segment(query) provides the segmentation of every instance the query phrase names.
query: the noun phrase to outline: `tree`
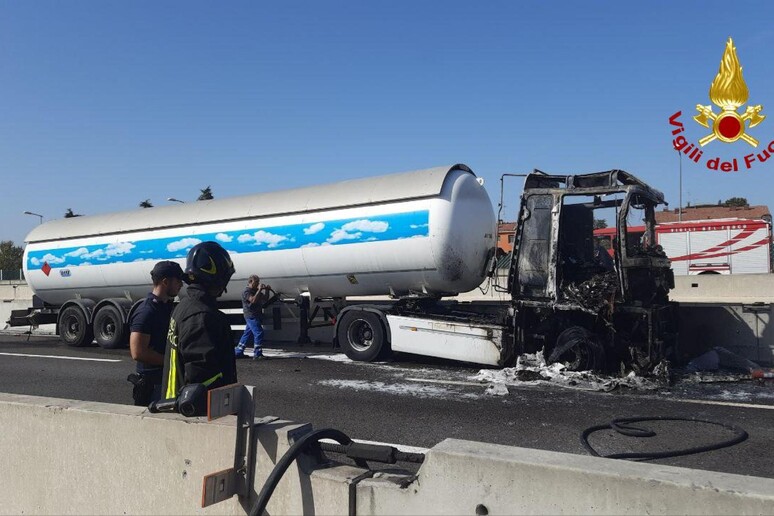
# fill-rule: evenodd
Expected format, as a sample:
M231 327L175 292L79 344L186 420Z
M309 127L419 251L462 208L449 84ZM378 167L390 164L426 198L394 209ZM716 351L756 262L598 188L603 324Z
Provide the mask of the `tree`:
M82 214L75 214L71 208L68 208L64 215L64 218L70 218L82 216Z
M742 197L733 197L728 199L723 203L725 207L748 207L749 204L746 198Z
M198 198L197 199L198 201L207 200L211 200L214 198L212 192L211 187L208 185L205 189L201 189L200 192L201 192Z
M601 219L594 219L593 226L594 229L600 229L607 228L608 226L607 222L605 220Z
M8 240L0 242L0 269L8 271L17 271L22 268L23 248L19 246L14 245L13 241Z
M139 207L144 208L152 208L153 206L153 205L150 201L150 199L147 199L139 203Z

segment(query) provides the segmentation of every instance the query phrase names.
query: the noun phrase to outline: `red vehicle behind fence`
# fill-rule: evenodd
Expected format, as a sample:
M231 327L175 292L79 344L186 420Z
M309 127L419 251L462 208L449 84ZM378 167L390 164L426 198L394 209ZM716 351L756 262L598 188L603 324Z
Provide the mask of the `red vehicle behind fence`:
M661 246L671 261L674 275L770 273L772 271L771 262L772 235L771 222L763 219L749 219L729 218L727 219L699 220L663 223L656 226L656 234L657 244ZM611 242L616 232L616 228L603 228L594 231L596 241L611 252ZM629 227L628 239L639 239L643 235L644 227Z

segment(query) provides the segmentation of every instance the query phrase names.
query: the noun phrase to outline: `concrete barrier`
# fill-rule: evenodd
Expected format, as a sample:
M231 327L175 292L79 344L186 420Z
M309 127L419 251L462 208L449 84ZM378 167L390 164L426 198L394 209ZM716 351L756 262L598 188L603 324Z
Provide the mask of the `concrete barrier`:
M255 492L244 500L235 497L205 509L200 508L202 477L233 465L235 422L233 417L208 423L202 418L187 419L174 415L152 415L138 407L0 394L0 452L5 464L0 470L0 514L246 514L271 469L293 440L311 430L311 426L278 421L257 427ZM774 514L774 480L640 463L636 463L448 439L431 449L416 476L383 472L356 485L355 510L360 514ZM351 483L366 470L343 465L320 463L308 456L300 465L293 465L284 476L267 509L269 514L350 514L349 496Z
M679 276L675 277L675 288L670 293L670 299L680 302L703 303L736 303L740 304L763 303L767 304L774 303L774 274L739 274L737 275L711 275Z

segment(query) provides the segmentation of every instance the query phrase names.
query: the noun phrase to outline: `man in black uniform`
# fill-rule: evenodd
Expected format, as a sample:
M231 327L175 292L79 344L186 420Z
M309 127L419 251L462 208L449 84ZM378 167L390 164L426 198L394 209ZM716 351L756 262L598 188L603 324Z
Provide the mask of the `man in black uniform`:
M228 252L216 242L208 241L196 245L188 252L184 278L189 285L178 306L174 309L170 321L164 365L162 397L166 399L176 398L184 385L200 383L211 389L237 382L231 330L226 315L217 309L217 298L223 294L230 279L235 271Z
M150 274L153 284L153 289L142 303L132 314L130 320L130 334L129 341L131 358L137 361L136 374L129 376L129 380L134 384L133 393L135 405L146 406L153 401L159 400L161 396L162 374L168 328L173 306L172 300L177 296L182 286L183 270L177 263L170 261L161 261L156 264Z

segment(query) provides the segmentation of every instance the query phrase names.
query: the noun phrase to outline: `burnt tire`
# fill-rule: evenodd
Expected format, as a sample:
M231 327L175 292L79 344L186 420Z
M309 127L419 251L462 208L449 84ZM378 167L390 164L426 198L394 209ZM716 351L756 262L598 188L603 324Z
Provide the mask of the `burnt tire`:
M563 331L557 338L556 344L548 360L548 363L563 362L569 371L603 371L605 364L605 351L593 333L580 326L573 326Z
M94 340L92 327L88 322L86 315L82 309L76 305L72 305L65 308L60 312L58 320L58 328L60 339L69 346L79 347L90 345Z
M94 337L98 345L104 349L114 349L126 347L128 343L128 337L127 326L123 319L123 315L119 309L111 305L105 305L99 309L94 318L93 323L93 327Z
M352 310L345 313L340 320L337 331L337 338L340 346L348 357L353 360L370 362L386 357L390 350L387 342L385 329L378 315L374 313L361 310Z

